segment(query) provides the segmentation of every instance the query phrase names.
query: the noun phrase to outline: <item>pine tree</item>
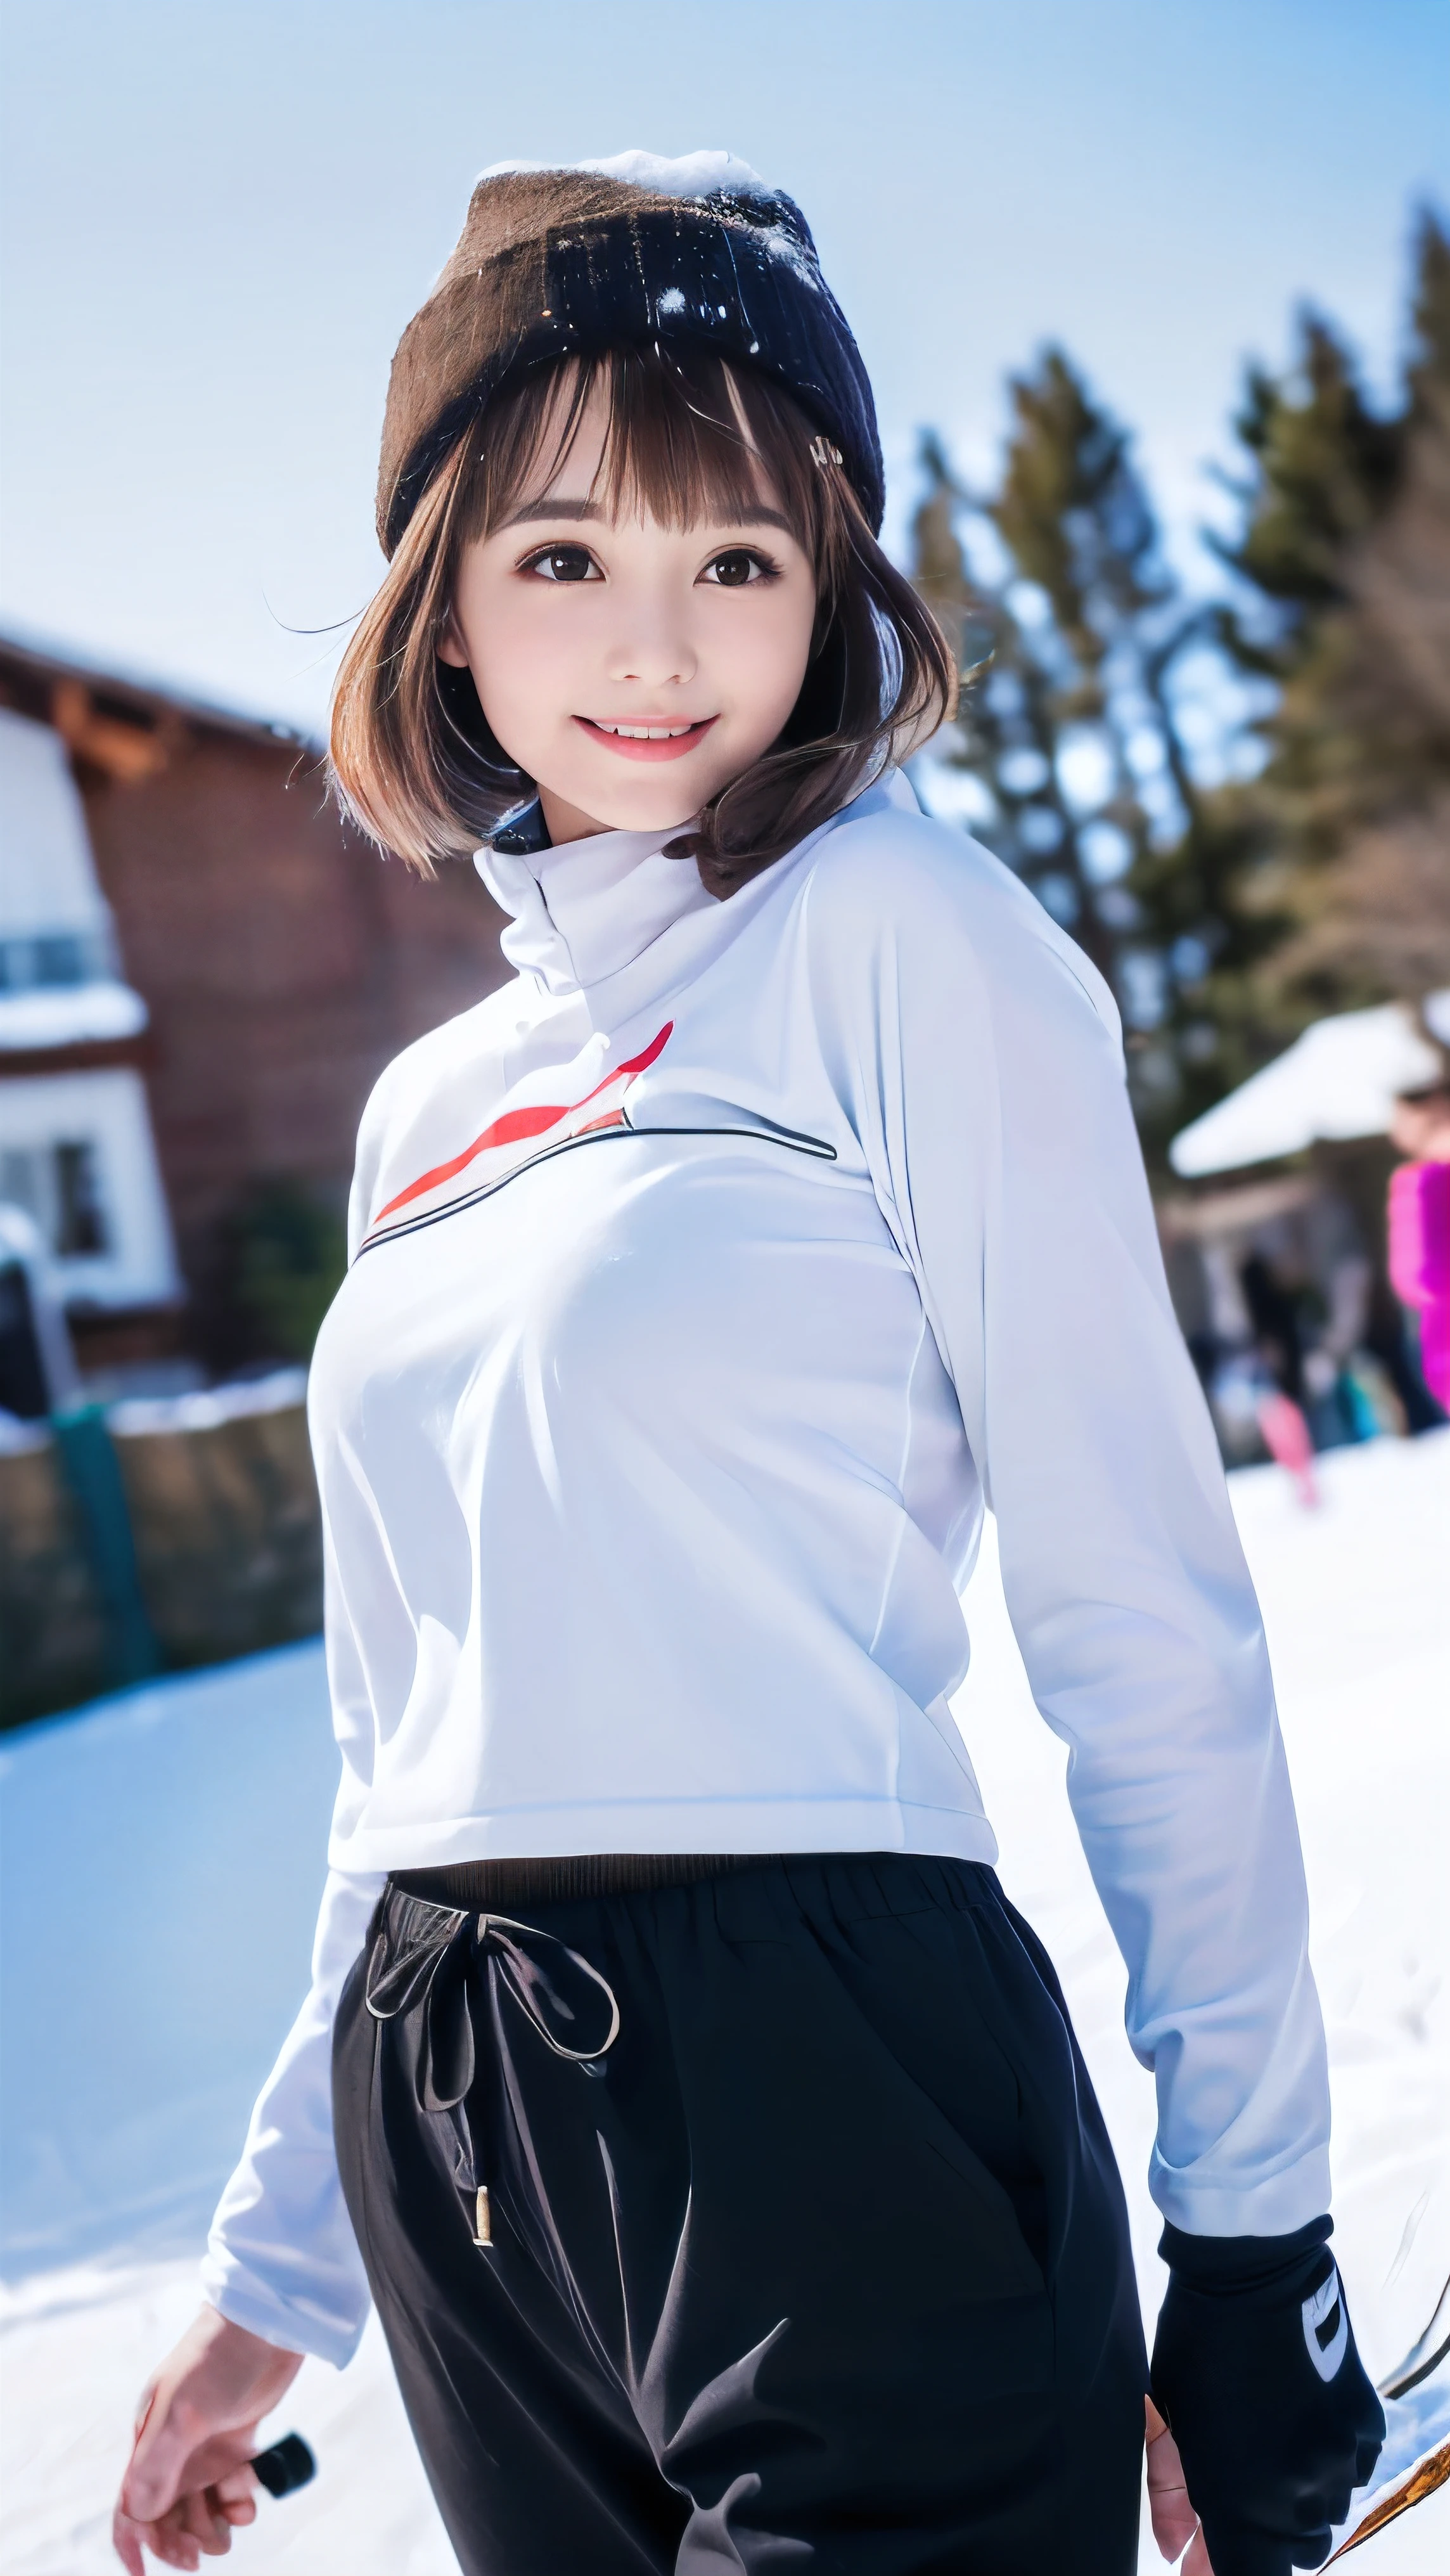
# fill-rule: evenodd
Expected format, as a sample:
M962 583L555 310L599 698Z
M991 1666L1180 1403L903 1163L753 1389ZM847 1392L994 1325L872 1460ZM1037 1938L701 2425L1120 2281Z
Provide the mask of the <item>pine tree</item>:
M1294 366L1282 381L1254 373L1237 427L1249 469L1237 488L1243 522L1236 542L1222 550L1243 586L1244 605L1224 614L1223 639L1243 670L1273 682L1274 704L1260 726L1266 763L1247 800L1265 853L1256 899L1279 908L1287 929L1255 979L1261 1011L1293 1020L1395 996L1413 999L1450 978L1450 238L1428 214L1419 225L1411 355L1397 408L1377 415L1365 394L1351 355L1327 321L1305 319Z
M1032 372L1011 383L1012 430L997 492L975 497L954 477L938 440L923 442L924 496L914 523L913 577L958 642L967 677L954 735L937 753L969 783L965 817L1091 955L1116 990L1127 1026L1131 1088L1150 1153L1247 1067L1242 1045L1231 1045L1233 980L1276 935L1277 924L1241 914L1236 890L1253 857L1252 835L1229 796L1206 791L1195 777L1182 734L1175 687L1181 667L1212 640L1209 614L1186 603L1163 558L1156 522L1121 427L1094 401L1067 357L1049 349Z

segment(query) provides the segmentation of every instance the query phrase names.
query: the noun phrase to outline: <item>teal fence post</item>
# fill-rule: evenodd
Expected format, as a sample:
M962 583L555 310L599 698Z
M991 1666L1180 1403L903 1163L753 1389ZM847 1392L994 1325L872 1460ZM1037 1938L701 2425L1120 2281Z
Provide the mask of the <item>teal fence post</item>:
M143 1599L123 1479L102 1405L85 1402L52 1415L51 1426L65 1472L82 1517L92 1567L111 1628L116 1680L124 1685L148 1679L162 1670L163 1660Z

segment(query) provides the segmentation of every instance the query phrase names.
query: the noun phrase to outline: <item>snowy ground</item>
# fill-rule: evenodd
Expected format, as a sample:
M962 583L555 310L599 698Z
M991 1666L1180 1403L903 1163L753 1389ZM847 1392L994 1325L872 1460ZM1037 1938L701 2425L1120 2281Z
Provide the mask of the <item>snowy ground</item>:
M0 2120L6 2296L0 2561L10 2576L99 2576L130 2409L146 2371L193 2310L195 2249L259 2080L294 2008L309 1942L334 1772L319 1654L310 1646L130 1695L4 1742L3 2006L7 2080ZM1306 1843L1335 2084L1337 2245L1368 2366L1379 2375L1415 2340L1450 2272L1450 1923L1442 1866L1450 1772L1450 1434L1336 1453L1323 1462L1324 1509L1303 1514L1275 1469L1235 1477L1235 1504L1265 1608ZM1126 2174L1146 2308L1159 2296L1155 2219L1143 2188L1153 2100L1120 2032L1123 1977L1070 1828L1058 1749L1030 1708L989 1555L973 1588L974 1671L958 1708L1003 1845L1003 1878L1057 1957ZM307 2494L263 2509L231 2560L240 2576L453 2576L454 2562L436 2522L375 2330L345 2375L309 2362L283 2410L314 2441L322 2472ZM1358 2576L1443 2576L1450 2567L1450 2490L1357 2554ZM1448 2370L1432 2383L1407 2442L1450 2406ZM264 1908L256 1902L258 1852L266 1854Z

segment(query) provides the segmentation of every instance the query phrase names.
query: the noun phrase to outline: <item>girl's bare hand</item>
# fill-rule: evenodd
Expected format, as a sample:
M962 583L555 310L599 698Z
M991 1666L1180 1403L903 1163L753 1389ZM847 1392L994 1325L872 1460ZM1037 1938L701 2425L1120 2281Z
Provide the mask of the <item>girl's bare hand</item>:
M1214 2576L1196 2514L1189 2499L1179 2452L1165 2422L1150 2397L1146 2399L1147 2477L1153 2535L1163 2558L1175 2562L1191 2541L1181 2576Z
M256 2480L249 2465L261 2419L279 2402L301 2365L301 2355L272 2345L206 2306L143 2393L132 2452L113 2520L113 2542L130 2576L144 2576L142 2544L169 2568L196 2571L202 2555L219 2556L229 2550L232 2530L254 2520Z

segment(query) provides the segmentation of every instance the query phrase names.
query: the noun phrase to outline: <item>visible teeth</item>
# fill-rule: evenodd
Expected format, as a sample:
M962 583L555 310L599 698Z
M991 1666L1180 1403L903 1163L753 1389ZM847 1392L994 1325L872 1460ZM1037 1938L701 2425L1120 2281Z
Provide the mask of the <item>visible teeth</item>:
M678 727L648 726L633 726L625 724L601 724L598 729L629 739L654 740L678 738L694 729L693 722Z

